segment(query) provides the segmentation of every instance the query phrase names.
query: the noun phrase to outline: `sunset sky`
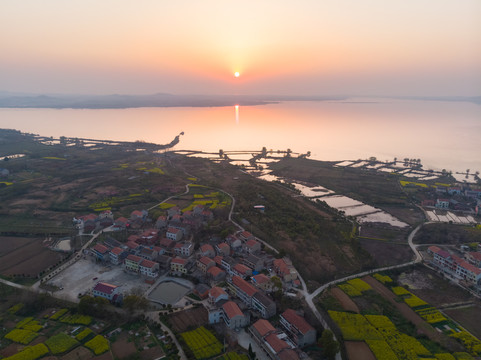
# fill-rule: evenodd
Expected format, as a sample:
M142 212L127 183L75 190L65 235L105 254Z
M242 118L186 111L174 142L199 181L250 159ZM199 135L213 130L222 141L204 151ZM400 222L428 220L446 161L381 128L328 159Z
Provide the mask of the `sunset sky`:
M1 0L0 5L0 90L7 91L45 93L122 94L144 94L162 92L181 94L279 94L288 95L379 94L402 95L481 95L481 1L477 0L336 0L312 0L294 1L272 0L239 1L217 0L134 1L128 0ZM236 70L241 74L238 78L233 77Z

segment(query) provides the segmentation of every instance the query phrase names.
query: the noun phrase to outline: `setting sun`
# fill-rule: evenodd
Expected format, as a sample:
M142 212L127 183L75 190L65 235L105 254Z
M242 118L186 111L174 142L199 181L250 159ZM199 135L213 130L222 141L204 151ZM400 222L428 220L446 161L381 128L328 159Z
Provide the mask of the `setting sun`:
M236 78L240 76L240 73L239 72L235 72L234 75Z

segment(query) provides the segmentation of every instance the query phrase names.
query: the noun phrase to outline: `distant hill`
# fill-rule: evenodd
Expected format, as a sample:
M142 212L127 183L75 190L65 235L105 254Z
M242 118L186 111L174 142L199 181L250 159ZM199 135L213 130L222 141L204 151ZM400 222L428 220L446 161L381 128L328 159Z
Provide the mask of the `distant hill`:
M293 96L271 95L179 95L160 93L148 95L128 95L122 94L100 95L75 95L53 94L34 94L0 91L0 108L63 108L86 109L113 109L147 107L215 107L239 105L244 106L262 105L286 101L338 101L353 98L359 99L363 97L346 95L334 96ZM475 97L415 97L406 96L402 97L370 97L370 99L376 98L383 99L390 98L427 101L460 101L481 104L481 96Z

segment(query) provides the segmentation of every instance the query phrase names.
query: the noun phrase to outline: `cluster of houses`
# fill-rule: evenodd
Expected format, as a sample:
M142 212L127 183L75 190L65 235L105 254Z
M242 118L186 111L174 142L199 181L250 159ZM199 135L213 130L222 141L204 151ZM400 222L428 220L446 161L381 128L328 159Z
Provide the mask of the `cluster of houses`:
M256 321L248 330L254 340L258 343L260 347L269 358L273 360L295 360L300 359L299 353L299 349L311 344L315 343L317 334L315 330L302 316L292 309L288 309L280 315L280 329L276 329L268 320L262 319Z
M306 321L302 315L289 308L280 315L280 329L275 328L266 318L272 316L276 313L275 308L275 304L270 303L270 309L264 308L261 312L263 319L259 319L250 326L250 313L241 309L242 305L247 305L249 301L247 299L254 301L256 294L263 294L246 282L242 282L240 278L235 278L228 288L234 287L236 291L241 291L242 293L236 293L237 298L241 300L241 307L236 301L229 300L229 296L223 288L217 287L212 287L208 292L208 309L209 323L214 324L223 321L228 328L233 329L237 329L249 326L248 330L251 335L268 357L273 360L293 360L300 359L300 349L308 345L315 343L317 337L316 330Z
M481 252L470 252L466 254L465 259L463 259L456 255L442 249L436 246L429 246L428 252L432 257L431 263L445 273L456 279L465 283L470 286L481 284Z
M477 214L479 205L481 205L481 190L468 187L463 188L461 187L446 187L438 186L436 189L436 199L426 199L422 200L421 205L424 207L429 207L444 210L452 209L453 210L468 212Z
M276 304L269 294L278 289L280 280L284 288L299 287L300 283L297 272L288 258L277 259L263 251L261 242L248 231L242 231L228 236L224 239L213 238L197 247L190 241L183 241L197 225L196 221L207 221L212 218L212 213L201 206L197 206L190 212L180 213L178 208L168 209L165 216L160 216L152 228L145 229L146 219L146 214L141 211L134 211L128 220L121 218L114 221L110 212L104 212L95 219L89 215L78 218L78 223L85 227L90 220L99 223L106 218L112 219L112 226L143 222L145 230L139 230L136 234L130 235L124 244L110 237L86 251L101 262L122 266L126 272L139 274L146 282L153 283L160 274L168 273L175 276L188 275L199 280L193 292L201 299L208 312L209 323L214 324L222 322L230 329L237 329L250 326L252 317L261 319L249 328L256 335L255 339L271 359L298 359L298 348L315 342L316 338L315 330L298 314L292 310L286 311L281 317L282 330L275 329L267 320L275 315L277 311ZM115 302L121 295L116 285L99 282L93 289L93 295L102 297ZM272 282L271 276L275 276L280 279Z

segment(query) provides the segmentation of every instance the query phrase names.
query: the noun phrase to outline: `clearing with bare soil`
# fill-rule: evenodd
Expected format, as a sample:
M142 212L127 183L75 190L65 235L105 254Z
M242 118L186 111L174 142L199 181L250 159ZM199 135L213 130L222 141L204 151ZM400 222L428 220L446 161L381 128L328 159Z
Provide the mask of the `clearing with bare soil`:
M0 273L7 276L18 275L22 275L34 277L44 270L62 260L65 255L61 253L53 251L43 246L42 239L34 238L10 237L0 237Z
M344 343L349 360L376 360L376 358L369 348L365 342L355 341L345 341Z
M330 290L331 294L340 302L342 306L346 311L350 311L354 312L359 313L359 309L358 307L351 298L340 289L338 287L334 287L334 288Z
M171 323L173 331L178 333L186 331L188 328L201 326L207 322L207 310L203 307L199 307L182 311L169 315L169 322Z

